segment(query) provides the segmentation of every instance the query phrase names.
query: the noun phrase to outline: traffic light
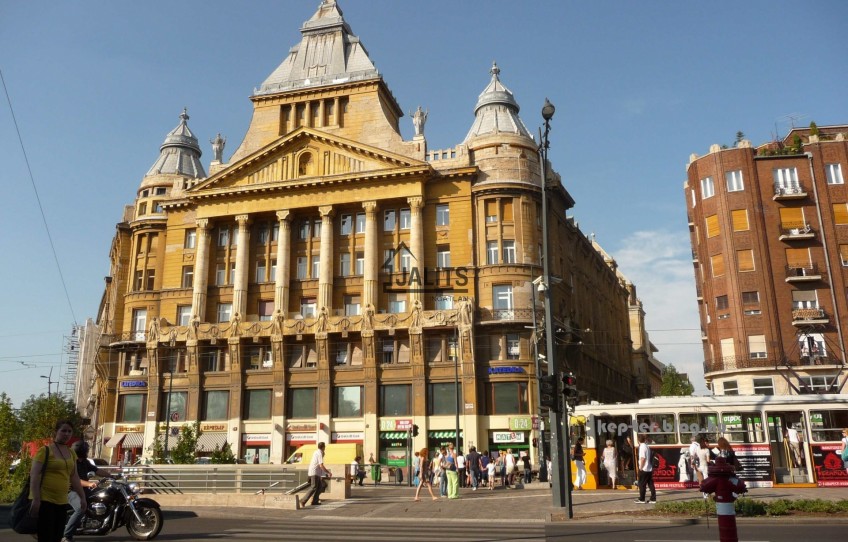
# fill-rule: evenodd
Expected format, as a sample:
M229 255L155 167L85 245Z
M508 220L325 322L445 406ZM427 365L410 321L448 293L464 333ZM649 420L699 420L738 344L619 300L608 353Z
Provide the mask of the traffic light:
M578 397L577 380L576 376L573 373L569 372L562 375L562 393L567 402L576 402Z
M413 437L417 437L419 434L419 428L417 425L413 424L412 427L412 435Z
M557 411L559 406L559 400L557 392L557 375L548 375L539 378L539 384L540 402L541 406L549 409L553 411Z

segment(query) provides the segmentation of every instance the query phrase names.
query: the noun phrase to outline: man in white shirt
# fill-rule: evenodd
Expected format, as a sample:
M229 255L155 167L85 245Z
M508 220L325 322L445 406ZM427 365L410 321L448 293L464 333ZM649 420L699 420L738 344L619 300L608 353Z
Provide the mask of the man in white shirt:
M801 450L798 428L797 424L789 427L787 431L789 443L791 448L796 469L802 467L803 463L803 458Z
M323 463L325 443L319 442L316 451L314 452L308 468L308 474L311 486L309 491L301 501L301 505L305 505L312 497L311 506L320 505L319 495L323 491L324 487L323 476L332 476L331 472L326 469Z
M649 504L656 504L656 492L653 477L653 470L652 453L650 448L647 443L647 439L645 433L638 436L639 447L638 456L638 471L639 499L635 501L636 503L645 504L646 490L650 487L651 495Z

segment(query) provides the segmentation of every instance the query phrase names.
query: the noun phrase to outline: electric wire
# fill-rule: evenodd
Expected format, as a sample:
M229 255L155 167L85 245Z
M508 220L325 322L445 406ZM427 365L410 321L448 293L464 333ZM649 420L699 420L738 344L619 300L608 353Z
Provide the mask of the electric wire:
M17 135L31 183L49 242L54 260L57 268L62 286L74 324L77 325L77 322L59 259L58 258L54 243L42 204L32 170L14 111L10 95L8 91L2 69L0 69L0 81L2 84Z

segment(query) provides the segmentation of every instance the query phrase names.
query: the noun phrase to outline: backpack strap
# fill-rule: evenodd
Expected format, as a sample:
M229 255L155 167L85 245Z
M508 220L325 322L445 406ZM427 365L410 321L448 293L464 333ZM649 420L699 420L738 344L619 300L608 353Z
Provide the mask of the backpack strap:
M49 445L45 445L45 459L42 465L41 469L41 473L39 485L43 485L43 480L46 469L50 454L50 449Z

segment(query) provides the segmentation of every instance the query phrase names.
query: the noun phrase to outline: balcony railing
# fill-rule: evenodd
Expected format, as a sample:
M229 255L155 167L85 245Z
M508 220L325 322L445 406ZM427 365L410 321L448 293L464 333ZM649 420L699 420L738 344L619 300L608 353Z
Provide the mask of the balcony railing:
M806 192L802 184L798 183L796 186L781 186L776 184L774 187L774 199L796 199L803 198L807 196Z
M512 321L523 321L532 322L533 318L533 309L493 309L481 308L479 311L481 322ZM536 318L539 322L543 317L543 312L537 310Z
M759 368L775 367L775 361L766 357L753 357L750 355L742 356L729 356L721 357L710 360L705 360L704 365L705 372L713 372L729 370Z
M801 308L799 309L793 309L792 314L793 324L816 323L826 323L830 321L824 309L820 308Z
M147 331L131 331L129 332L125 332L108 335L102 335L101 344L129 343L127 342L145 343L147 340Z
M796 265L792 266L788 265L785 267L786 275L785 281L788 282L816 281L822 278L818 265L814 263L810 263L803 266Z
M780 233L779 240L796 240L811 239L815 237L815 233L809 224L805 224L792 227L780 227Z

